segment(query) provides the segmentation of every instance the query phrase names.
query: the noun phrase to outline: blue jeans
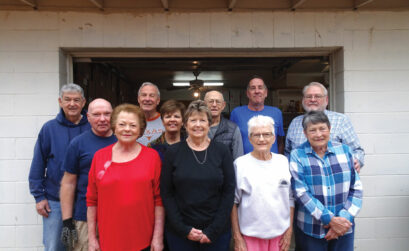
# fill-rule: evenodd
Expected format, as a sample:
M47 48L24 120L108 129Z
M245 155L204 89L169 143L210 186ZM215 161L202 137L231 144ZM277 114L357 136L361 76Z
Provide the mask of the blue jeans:
M61 241L62 223L62 219L60 203L59 201L48 200L49 205L51 210L48 217L43 217L43 243L45 247L44 250L47 251L64 251L65 249Z
M295 227L295 234L297 241L297 250L306 251L354 251L354 232L343 236L341 236L337 239L332 240L328 241L325 239L321 239L315 238L305 234L304 232L297 227Z
M185 237L181 237L169 231L166 231L166 235L168 246L170 251L228 251L230 243L231 236L231 232L229 231L221 235L218 239L214 240L211 244L201 244L197 242L189 240Z

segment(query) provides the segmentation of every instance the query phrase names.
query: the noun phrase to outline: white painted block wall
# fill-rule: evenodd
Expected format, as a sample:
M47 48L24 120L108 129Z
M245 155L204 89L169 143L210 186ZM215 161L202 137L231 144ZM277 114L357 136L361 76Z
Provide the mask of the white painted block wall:
M34 201L29 193L27 178L35 139L42 124L58 112L57 100L59 86L66 75L66 70L60 49L65 47L88 48L314 48L339 46L343 48L335 76L336 82L335 90L337 109L349 115L367 153L365 166L361 176L364 183L364 207L356 222L356 250L406 250L409 245L409 153L409 45L409 12L283 12L183 13L111 14L66 12L0 11L0 250L41 250L42 235L41 218L35 213Z

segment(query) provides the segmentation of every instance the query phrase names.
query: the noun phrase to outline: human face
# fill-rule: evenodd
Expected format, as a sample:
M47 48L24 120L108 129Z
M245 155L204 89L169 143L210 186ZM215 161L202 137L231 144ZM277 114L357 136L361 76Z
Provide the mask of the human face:
M312 148L314 149L325 148L327 145L330 138L330 127L325 123L320 123L316 124L309 124L305 130L304 129L304 133Z
M223 98L222 94L216 91L211 91L206 94L204 101L205 101L207 106L211 112L212 117L219 117L221 113L224 109L226 104Z
M270 126L260 126L252 129L252 131L249 137L250 142L253 146L254 152L261 153L270 153L270 150L272 146L275 141L275 137L273 134Z
M135 114L126 112L120 112L118 115L117 120L115 126L115 134L119 142L123 144L131 144L135 142L140 135L140 125L137 117Z
M247 91L247 96L249 100L249 104L260 105L260 104L264 104L264 101L267 96L267 90L265 87L263 80L257 78L253 78L249 83L249 85Z
M110 103L104 100L100 99L92 101L88 108L87 118L91 126L92 131L97 135L103 137L111 135L110 119L112 112L112 108Z
M180 132L181 128L183 124L181 112L182 111L178 110L177 111L169 113L164 114L163 117L163 122L166 132Z
M158 91L154 86L150 85L147 85L142 88L141 89L138 98L138 102L141 108L145 113L148 112L156 112L156 109L160 101L160 99L158 95Z
M85 104L85 100L81 95L79 92L64 92L62 98L59 98L59 104L60 106L63 110L66 118L72 122L77 122L81 115L81 111L83 108Z
M303 98L302 102L304 110L308 112L311 111L323 111L326 109L328 102L328 97L324 95L324 93L322 89L318 86L310 86L306 91Z
M201 138L205 139L207 136L209 129L209 123L208 118L204 112L196 112L192 114L191 114L186 123L186 130L190 138Z

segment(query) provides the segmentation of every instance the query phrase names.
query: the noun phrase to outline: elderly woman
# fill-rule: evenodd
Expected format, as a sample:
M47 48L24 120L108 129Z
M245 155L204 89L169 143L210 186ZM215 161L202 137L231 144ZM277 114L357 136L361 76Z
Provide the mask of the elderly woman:
M136 141L144 132L146 125L144 114L139 107L129 104L124 104L115 108L112 114L111 126L118 140L116 143L100 150L95 153L89 174L89 179L87 195L87 203L88 209L87 213L89 244L89 251L98 250L131 250L135 251L146 250L163 250L163 234L164 212L160 195L159 183L161 167L161 162L157 152L138 143ZM99 241L96 236L96 227L98 225Z
M161 116L163 124L165 128L165 132L156 140L148 144L148 146L158 151L162 161L167 148L171 145L185 139L185 135L181 131L183 124L183 115L186 109L184 104L175 100L168 100L161 106L160 111Z
M354 218L358 213L362 204L362 185L358 175L354 168L354 159L350 148L346 145L330 140L330 122L324 112L316 111L310 111L303 117L302 125L307 141L290 153L290 169L292 176L292 186L298 209L295 233L297 246L304 251L319 251L336 250L349 251L353 250L354 232Z
M211 114L206 105L202 100L191 102L185 114L184 121L188 136L186 140L170 146L165 155L161 177L161 194L166 211L166 236L170 251L209 250L228 250L231 235L230 230L230 215L233 203L235 183L233 161L229 150L224 144L209 140L208 133L211 121Z
M289 170L288 161L285 156L271 152L270 150L275 140L274 121L271 117L259 115L251 118L248 122L248 134L249 140L253 147L253 151L235 160L234 165L236 173L236 184L235 197L232 215L232 221L236 251L256 250L259 251L269 251L288 250L290 243L292 231L292 220L294 205L292 196L290 183L291 177Z

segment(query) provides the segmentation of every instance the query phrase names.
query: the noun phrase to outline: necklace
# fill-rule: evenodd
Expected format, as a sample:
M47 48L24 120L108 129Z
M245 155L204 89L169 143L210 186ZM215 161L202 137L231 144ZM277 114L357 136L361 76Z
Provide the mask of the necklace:
M195 159L196 160L198 164L202 165L206 162L207 156L207 151L208 147L207 149L206 147L205 154L203 161L199 161L196 155L194 150L192 148L191 150Z

